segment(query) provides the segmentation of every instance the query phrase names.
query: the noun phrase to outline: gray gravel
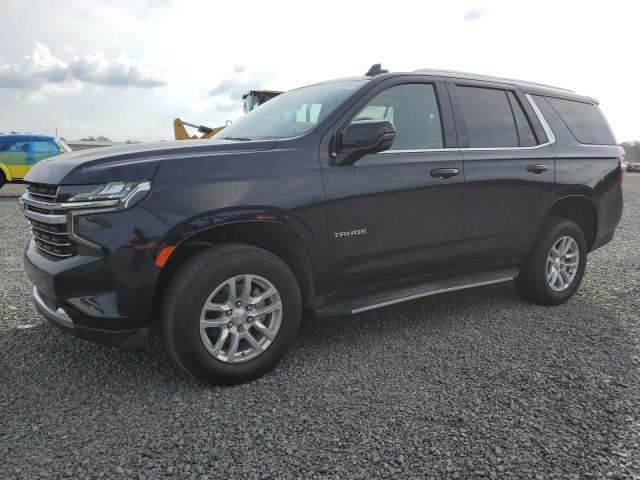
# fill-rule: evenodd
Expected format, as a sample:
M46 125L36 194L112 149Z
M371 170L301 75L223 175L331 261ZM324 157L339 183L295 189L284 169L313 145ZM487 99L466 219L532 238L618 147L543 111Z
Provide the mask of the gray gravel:
M43 323L28 302L30 288L21 269L21 249L29 234L18 213L17 198L0 198L0 277L0 476L11 478L63 477L142 478L435 478L502 477L577 478L640 478L640 175L627 175L625 183L626 210L615 242L591 255L583 287L569 303L555 308L536 307L520 299L510 284L442 295L353 317L306 320L292 351L274 372L250 384L227 388L210 388L186 376L166 358L157 340L146 353L124 354L70 337ZM0 189L1 197L20 189ZM18 325L36 325L32 328L17 329Z

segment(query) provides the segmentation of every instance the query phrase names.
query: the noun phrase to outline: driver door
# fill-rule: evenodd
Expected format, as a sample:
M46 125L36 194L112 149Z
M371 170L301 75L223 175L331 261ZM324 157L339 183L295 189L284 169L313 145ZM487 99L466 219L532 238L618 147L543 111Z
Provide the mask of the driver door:
M352 165L323 165L331 255L335 290L415 276L422 282L433 274L456 263L463 235L462 220L464 178L462 157L458 149L451 146L455 139L451 110L446 93L434 83L415 82L378 87L369 99L362 102L356 113L347 118L345 124L365 119L387 119L394 125L396 136L390 150L364 156Z

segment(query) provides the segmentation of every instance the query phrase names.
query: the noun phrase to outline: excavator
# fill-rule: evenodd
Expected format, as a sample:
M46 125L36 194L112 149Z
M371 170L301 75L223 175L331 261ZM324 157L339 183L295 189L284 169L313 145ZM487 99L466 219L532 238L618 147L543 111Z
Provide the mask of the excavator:
M228 120L225 126L215 127L209 127L202 125L198 125L186 122L179 118L175 118L173 122L174 134L176 140L198 139L208 139L212 137L227 126L230 122ZM248 113L255 108L283 92L268 90L252 90L242 96L244 113ZM195 134L191 135L187 132L186 127L195 128L200 135Z

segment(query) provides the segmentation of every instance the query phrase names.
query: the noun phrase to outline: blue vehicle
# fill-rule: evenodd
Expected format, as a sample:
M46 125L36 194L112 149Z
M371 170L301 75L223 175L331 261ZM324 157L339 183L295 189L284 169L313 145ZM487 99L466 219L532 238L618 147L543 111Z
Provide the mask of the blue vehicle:
M29 170L38 162L47 158L64 153L71 152L71 148L62 140L56 137L50 136L23 134L24 135L15 134L13 135L0 135L0 188L6 183L20 181L24 178Z

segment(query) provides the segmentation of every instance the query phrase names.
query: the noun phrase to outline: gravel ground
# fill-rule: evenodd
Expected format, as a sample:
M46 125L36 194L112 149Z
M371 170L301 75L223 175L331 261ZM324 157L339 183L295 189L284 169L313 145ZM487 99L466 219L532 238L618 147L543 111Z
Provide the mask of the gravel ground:
M25 223L18 213L16 186L0 189L0 319L0 476L8 478L66 477L139 478L462 478L475 477L604 478L640 478L640 248L640 175L628 174L625 181L625 214L614 242L590 256L586 278L577 295L568 304L550 309L525 303L509 284L447 294L352 317L306 320L292 351L274 372L252 383L236 387L210 388L186 376L169 362L156 339L147 352L126 355L63 334L43 323L29 302L30 288L21 268L21 250L29 235Z

